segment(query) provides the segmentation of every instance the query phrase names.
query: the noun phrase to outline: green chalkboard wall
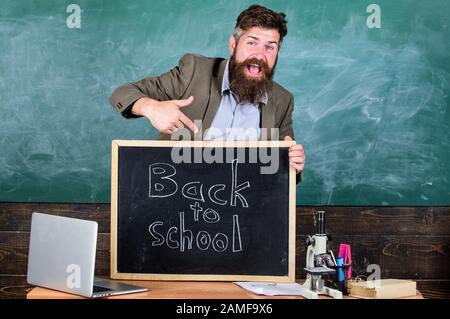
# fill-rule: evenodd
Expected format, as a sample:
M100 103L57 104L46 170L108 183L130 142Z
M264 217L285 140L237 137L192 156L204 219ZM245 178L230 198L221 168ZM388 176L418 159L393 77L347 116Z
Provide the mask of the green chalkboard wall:
M382 28L368 28L367 19L375 11L366 10L373 1L315 0L289 1L259 1L264 5L287 13L289 32L281 51L275 78L295 95L294 126L297 140L304 144L308 156L302 184L298 186L297 204L305 205L450 205L450 0L378 0ZM156 132L144 119L124 120L108 105L108 98L114 88L123 83L162 73L173 67L184 53L189 52L211 56L227 56L227 40L233 28L236 16L253 1L232 0L222 1L134 1L104 0L62 1L2 0L0 7L0 200L32 202L110 202L110 156L112 139L147 139L156 137ZM67 20L71 13L65 10L73 2L81 8L80 28L69 28L76 20Z

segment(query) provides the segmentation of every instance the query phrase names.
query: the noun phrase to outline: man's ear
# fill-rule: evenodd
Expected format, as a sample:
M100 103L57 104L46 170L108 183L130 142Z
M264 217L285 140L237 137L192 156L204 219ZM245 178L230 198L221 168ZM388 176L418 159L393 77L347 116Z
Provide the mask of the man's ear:
M231 37L230 35L229 42L229 47L230 55L232 56L234 53L236 45L236 41L233 35Z

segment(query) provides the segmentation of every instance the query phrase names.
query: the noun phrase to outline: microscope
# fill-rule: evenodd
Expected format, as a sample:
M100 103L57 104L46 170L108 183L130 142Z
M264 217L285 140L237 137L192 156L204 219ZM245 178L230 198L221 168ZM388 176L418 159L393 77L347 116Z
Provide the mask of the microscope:
M301 287L300 294L304 297L310 299L317 299L319 295L326 295L338 299L342 299L342 292L336 289L326 286L324 276L336 275L336 269L330 268L337 265L331 250L329 255L327 252L327 248L328 236L325 232L325 211L317 211L315 214L317 215L318 225L317 233L312 236L307 236L306 241L307 250L306 257L306 266L304 269L307 274L306 280ZM317 221L315 217L313 221Z

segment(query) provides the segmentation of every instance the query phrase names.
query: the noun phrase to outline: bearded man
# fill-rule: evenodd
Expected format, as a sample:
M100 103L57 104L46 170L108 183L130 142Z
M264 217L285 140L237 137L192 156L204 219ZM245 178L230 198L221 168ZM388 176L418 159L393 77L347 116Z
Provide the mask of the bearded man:
M284 13L277 13L265 7L252 5L238 15L234 31L229 39L230 59L212 58L191 54L187 54L182 57L177 66L168 72L156 77L149 77L137 82L123 85L115 90L110 99L111 103L125 118L146 117L160 133L159 139L171 139L176 131L182 129L191 131L191 138L209 140L263 140L277 138L287 141L293 140L292 116L294 101L292 94L272 80L283 39L287 34L287 23ZM302 145L296 144L290 147L289 156L290 163L299 174L304 169L305 155Z

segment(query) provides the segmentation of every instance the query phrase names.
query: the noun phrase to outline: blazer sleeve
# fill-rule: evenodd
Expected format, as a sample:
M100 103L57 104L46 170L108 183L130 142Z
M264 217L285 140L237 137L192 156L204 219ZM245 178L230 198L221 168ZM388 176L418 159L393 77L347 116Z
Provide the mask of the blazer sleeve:
M148 77L133 83L127 83L114 90L109 100L112 106L126 118L137 117L131 113L131 108L137 100L143 97L149 97L160 101L177 99L181 99L192 80L195 68L195 57L191 54L185 54L180 60L177 66L162 75L154 77Z

